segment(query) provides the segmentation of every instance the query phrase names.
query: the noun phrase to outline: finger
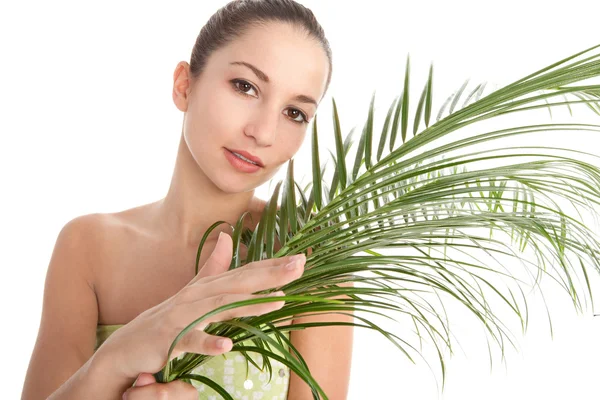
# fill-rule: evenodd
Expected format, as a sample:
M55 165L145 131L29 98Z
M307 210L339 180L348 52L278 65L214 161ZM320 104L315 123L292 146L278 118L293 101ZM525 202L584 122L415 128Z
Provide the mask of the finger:
M233 244L231 236L223 232L220 232L217 242L213 251L198 273L189 283L192 284L200 279L209 276L220 274L227 271L230 265L233 254L232 248Z
M191 330L176 345L171 355L171 358L175 358L184 353L204 354L205 355L216 356L231 351L233 344L232 339L208 334L206 332L197 330ZM219 342L223 340L222 344Z
M202 299L196 302L180 304L177 308L174 315L175 320L186 324L186 326L192 321L198 318L207 312L229 304L251 299L273 297L280 297L285 295L281 290L270 294L264 295L232 294L227 293ZM273 300L273 301L241 306L222 311L207 318L197 325L197 331L201 332L209 323L220 321L225 321L236 317L253 316L257 316L280 309L284 306L285 301L281 301Z
M283 263L273 268L238 269L226 274L222 274L209 282L203 281L186 289L187 292L186 297L186 301L197 301L194 299L207 298L219 295L223 293L242 294L251 294L274 288L279 288L301 277L304 273L304 267L305 259L302 254L299 259L286 264ZM291 263L292 269L287 268Z
M123 399L126 400L158 400L167 399L190 400L198 400L198 391L194 386L180 380L176 380L168 383L155 383L140 387L129 388L128 390L124 392Z
M134 384L135 387L139 387L148 385L154 383L156 383L156 379L155 379L153 374L147 373L140 373Z
M306 256L302 253L282 257L265 259L264 260L256 261L247 264L239 268L246 268L267 267L275 267L282 264L286 264L290 262L295 257L302 257L306 260Z
M301 253L295 255L277 258L268 259L250 263L243 266L227 272L202 279L202 282L197 282L202 285L215 282L224 278L233 279L239 282L244 282L245 278L241 277L239 274L255 275L256 271L263 272L270 272L271 269L285 266L291 262L296 260L300 260L303 266L306 261L306 256ZM242 289L243 290L234 290L238 293L251 293L262 289L253 290L255 291ZM270 285L264 288L268 288L277 286L277 284ZM242 272L242 271L250 270L250 272Z

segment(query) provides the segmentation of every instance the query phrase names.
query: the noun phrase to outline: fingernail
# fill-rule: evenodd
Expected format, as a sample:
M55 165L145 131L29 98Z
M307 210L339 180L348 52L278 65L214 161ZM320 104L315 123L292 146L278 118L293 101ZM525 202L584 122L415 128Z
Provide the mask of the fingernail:
M220 241L223 235L223 232L220 232L218 237L218 241Z
M291 261L291 262L287 264L285 268L288 270L292 270L296 269L299 265L299 262L297 261Z
M127 400L128 396L128 392L125 392L122 397L122 400Z
M291 257L290 260L293 261L303 260L305 256L301 253L302 254L298 254Z
M226 348L226 344L227 340L225 339L221 339L217 340L217 347L222 349Z
M283 291L276 291L278 292L274 292L268 295L270 297L280 296L284 296L285 295Z

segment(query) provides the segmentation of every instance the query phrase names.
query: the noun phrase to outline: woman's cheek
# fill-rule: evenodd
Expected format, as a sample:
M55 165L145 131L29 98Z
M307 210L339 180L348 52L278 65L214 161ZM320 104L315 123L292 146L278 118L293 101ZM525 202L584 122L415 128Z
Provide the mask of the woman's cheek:
M280 144L281 144L279 152L286 161L293 157L297 152L300 148L304 140L306 133L302 131L296 127L293 127L282 132L281 131Z
M303 142L304 136L297 136L294 141L290 141L290 147L286 153L285 161L289 160L290 159L295 156L295 154L299 151L301 146Z
M240 103L239 95L236 96L232 89L224 88L210 90L204 97L197 111L202 114L202 118L206 119L210 119L214 121L221 121L236 118L243 110L243 103Z

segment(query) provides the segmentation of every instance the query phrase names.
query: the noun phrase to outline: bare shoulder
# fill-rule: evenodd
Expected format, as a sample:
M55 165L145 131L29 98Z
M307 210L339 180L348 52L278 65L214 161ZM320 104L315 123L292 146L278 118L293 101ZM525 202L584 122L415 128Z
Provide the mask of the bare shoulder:
M64 250L69 253L83 253L82 255L89 259L92 259L94 249L105 239L110 218L107 214L94 213L79 216L72 219L64 225L58 235L56 243L56 247Z
M67 222L62 228L58 235L57 242L68 249L75 251L83 251L89 256L93 256L95 251L102 251L100 247L114 232L118 219L115 215L103 213L92 213L76 217Z
M141 222L147 218L147 212L150 204L148 204L112 213L94 213L82 215L72 219L62 229L60 235L68 237L77 244L82 245L101 245L115 240L117 236L124 234L129 230L143 230L144 228Z
M64 225L58 235L56 246L63 254L79 258L82 262L78 264L87 270L83 271L93 287L96 274L106 259L114 248L114 244L119 242L127 231L131 231L135 220L132 216L136 209L130 209L115 213L90 213L73 218Z
M112 217L108 214L96 213L78 216L72 219L65 224L58 235L58 239L68 245L74 247L103 239Z

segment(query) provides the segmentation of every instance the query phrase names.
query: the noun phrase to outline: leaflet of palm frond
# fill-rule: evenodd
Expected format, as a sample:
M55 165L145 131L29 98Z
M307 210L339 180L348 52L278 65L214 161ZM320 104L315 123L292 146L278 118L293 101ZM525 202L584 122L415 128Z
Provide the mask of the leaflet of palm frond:
M409 93L410 71L410 58L407 54L407 59L405 73L404 86L403 90L404 90L402 98L403 98L402 111L401 129L402 143L406 142L406 136L408 127L409 113ZM394 145L393 140L390 144Z
M372 155L373 133L373 121L374 113L375 91L373 93L369 107L368 115L365 127L365 133L364 154L363 156L366 169L370 169L372 164Z
M232 240L233 242L233 255L229 270L237 268L241 265L240 252L240 247L243 231L244 233L243 224L244 220L246 216L250 214L249 212L244 212L239 218L233 230Z
M390 129L390 125L391 119L399 99L400 98L396 97L391 104L388 110L380 136L377 153L376 158L377 161L380 161L382 155L388 138L388 133Z

